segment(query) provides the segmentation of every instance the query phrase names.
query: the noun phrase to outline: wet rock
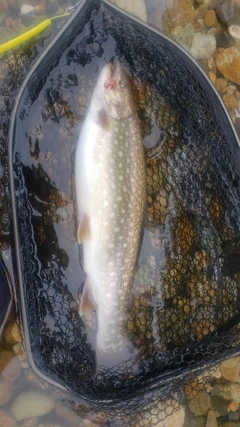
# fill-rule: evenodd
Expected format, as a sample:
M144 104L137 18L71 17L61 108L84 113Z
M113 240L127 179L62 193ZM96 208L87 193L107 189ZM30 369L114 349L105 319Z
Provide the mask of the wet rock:
M77 414L70 410L65 406L58 402L57 402L55 407L56 413L60 419L61 418L66 424L67 422L69 426L79 426L80 420L81 420L79 416Z
M157 427L183 427L184 423L185 415L185 409L186 408L182 407L171 415L169 416L163 421L155 425ZM149 425L148 423L147 425Z
M228 404L222 399L221 399L216 396L212 396L211 399L212 408L222 416L226 416L228 413Z
M50 412L54 405L54 401L50 394L42 391L36 390L31 390L20 393L14 401L11 407L11 412L17 422L29 418L41 416L46 414Z
M201 391L197 393L197 394L189 403L189 408L196 416L205 415L207 412L211 407L211 400L209 394L204 391Z
M16 35L15 31L11 28L6 27L4 26L0 26L0 37L1 43L4 43L15 37L16 37Z
M195 30L192 24L188 23L185 27L181 29L176 38L176 41L187 50L189 50Z
M209 410L207 417L207 420L206 427L218 427L218 425L215 411L213 410Z
M232 400L237 403L240 403L240 384L231 382L229 382L222 387L221 393L224 398L228 400Z
M191 427L206 427L206 417L204 416L198 416L196 417L187 407L185 416L184 427Z
M221 423L221 427L237 427L235 422L231 421L227 421L222 424Z
M222 23L227 26L229 26L239 21L240 19L240 4L239 0L225 0L222 4L218 5L215 9L217 16Z
M21 370L21 366L19 358L16 355L2 371L2 376L11 381L13 381L17 378L19 377Z
M204 23L206 26L207 27L213 27L217 26L217 21L218 23L217 19L216 14L214 10L209 10L204 17Z
M232 26L228 27L228 31L229 33L234 39L239 40L240 38L240 26L238 25L230 25Z
M216 49L216 41L214 36L212 35L201 33L195 33L192 40L192 44L189 51L190 53L194 58L198 60L203 59L208 59L212 56Z
M10 362L15 356L14 353L13 353L9 351L4 349L0 349L0 374Z
M226 49L217 56L216 60L216 64L217 68L223 75L225 77L237 84L240 84L240 51L235 47L231 47Z
M11 345L22 342L22 339L19 330L19 323L15 322L11 322L6 328L4 336L7 343L7 344Z
M141 20L145 22L147 22L146 6L143 0L132 0L131 2L128 0L112 0L112 4L113 3L120 8L125 10L127 12L135 16Z
M14 383L5 378L0 375L0 406L4 405L10 401L12 397L14 389Z
M0 411L0 425L3 427L16 427L17 425L14 419L9 415L5 412L1 410Z
M223 100L228 110L228 111L232 112L236 109L238 105L238 100L233 96L235 95L230 95L226 94L223 96Z
M23 5L20 10L20 12L23 16L24 15L28 14L34 11L34 7L31 5Z
M194 19L194 11L191 0L174 0L173 4L172 6L172 2L169 2L170 6L164 15L164 17L168 22L171 27L175 27L179 25L179 26L183 27L189 23L193 23Z
M221 364L220 368L223 378L231 382L240 382L240 368L239 357L235 357L237 358L233 358Z
M1 14L7 11L8 9L8 1L6 0L0 0L0 14Z
M195 14L195 20L201 19L204 18L208 10L208 5L204 3L202 4L196 9Z
M25 377L29 385L30 384L33 387L42 390L46 389L45 384L44 386L43 381L41 381L39 377L37 377L31 369L25 369L24 372Z

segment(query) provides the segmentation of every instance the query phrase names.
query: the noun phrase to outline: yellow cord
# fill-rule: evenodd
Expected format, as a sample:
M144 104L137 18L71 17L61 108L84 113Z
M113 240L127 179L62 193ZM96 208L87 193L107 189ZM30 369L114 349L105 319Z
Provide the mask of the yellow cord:
M61 18L69 15L69 12L64 13L66 14L59 15L50 19L47 19L31 29L17 37L1 45L0 46L0 54L5 52L15 47L24 42L37 35L51 25L53 19Z

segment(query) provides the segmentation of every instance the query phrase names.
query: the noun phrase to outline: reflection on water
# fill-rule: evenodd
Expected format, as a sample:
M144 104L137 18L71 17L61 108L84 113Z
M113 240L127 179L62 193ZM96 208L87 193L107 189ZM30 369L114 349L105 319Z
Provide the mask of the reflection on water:
M94 10L90 22L63 55L44 83L39 95L28 112L28 100L24 99L19 109L16 144L14 148L14 174L24 292L31 348L38 369L63 385L81 395L109 398L119 397L119 390L138 391L148 376L163 373L169 366L173 369L179 364L178 355L187 354L183 364L194 359L194 351L187 350L210 338L207 344L212 351L216 351L214 335L238 320L240 266L239 259L239 228L237 176L233 167L226 165L226 152L223 137L217 135L213 116L202 108L196 117L192 97L199 95L198 88L189 95L187 105L180 104L164 90L167 66L155 59L148 68L150 49L143 45L140 53L132 32L121 31L107 12ZM130 73L132 88L141 124L145 154L147 189L147 218L134 279L126 329L129 336L141 355L138 366L123 365L119 371L95 376L94 357L93 351L96 329L96 321L94 313L84 320L79 317L77 304L78 290L84 279L79 248L76 239L76 212L73 182L74 174L74 156L78 134L100 70L113 56L118 57ZM49 413L52 409L50 395L37 393L38 388L45 391L45 384L37 378L27 366L17 323L11 322L1 339L2 350L7 365L19 358L15 368L16 391L11 390L4 409L10 411L11 401L19 396L29 404L29 395L21 395L22 391L35 387L35 398L43 402L49 398ZM186 96L187 83L194 86L187 75L183 79L183 89L179 87L179 97ZM47 421L59 420L61 409L58 405L57 416L44 416ZM90 414L79 405L77 411L84 419ZM8 373L0 380L10 389ZM106 415L99 413L97 420L107 421ZM129 422L129 412L124 412L125 423ZM17 408L24 405L16 399ZM59 391L57 397L66 395Z

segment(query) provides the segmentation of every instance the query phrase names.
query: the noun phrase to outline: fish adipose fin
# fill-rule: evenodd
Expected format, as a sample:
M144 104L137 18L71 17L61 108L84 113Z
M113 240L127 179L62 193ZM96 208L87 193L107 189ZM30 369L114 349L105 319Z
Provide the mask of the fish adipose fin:
M111 130L111 122L108 115L105 111L106 110L102 109L97 112L96 121L96 123L101 127L107 132L110 132Z
M85 241L89 239L90 237L90 232L88 219L86 214L84 214L81 219L79 224L77 233L78 239L78 243L80 244Z
M97 307L93 295L90 282L87 279L84 286L84 287L80 305L79 313L81 317L82 316L87 312L96 310Z

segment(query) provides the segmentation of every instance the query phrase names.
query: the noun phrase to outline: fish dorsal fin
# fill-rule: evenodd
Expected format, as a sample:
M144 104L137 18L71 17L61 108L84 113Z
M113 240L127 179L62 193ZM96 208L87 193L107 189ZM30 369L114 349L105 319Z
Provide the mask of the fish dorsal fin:
M90 282L87 279L84 285L84 287L81 300L79 312L80 316L84 315L86 312L96 310L97 306L96 305L95 299L94 299Z
M105 130L105 131L110 132L111 128L111 123L110 119L108 115L104 109L99 109L96 116L96 123Z
M89 222L86 214L84 214L81 219L78 228L77 234L79 245L90 238L90 235Z

